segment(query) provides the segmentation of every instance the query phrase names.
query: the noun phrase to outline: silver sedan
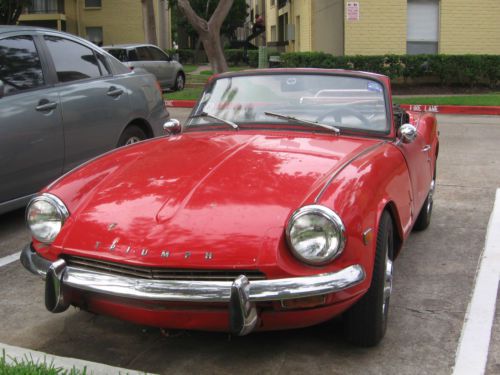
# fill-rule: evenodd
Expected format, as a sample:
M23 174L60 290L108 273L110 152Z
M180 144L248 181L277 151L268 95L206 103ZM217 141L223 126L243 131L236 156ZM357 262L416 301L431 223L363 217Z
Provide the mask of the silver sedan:
M146 72L133 72L116 59L101 49L80 38L53 30L20 26L0 26L0 214L22 206L29 200L30 196L61 175L85 161L111 149L163 134L162 125L169 117L154 76Z

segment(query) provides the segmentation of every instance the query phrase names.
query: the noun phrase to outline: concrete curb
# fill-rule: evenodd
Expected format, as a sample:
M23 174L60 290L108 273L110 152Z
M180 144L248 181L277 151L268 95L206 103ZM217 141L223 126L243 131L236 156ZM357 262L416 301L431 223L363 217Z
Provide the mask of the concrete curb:
M416 105L402 104L401 107L406 110L421 112L422 111L443 114L479 115L500 115L500 106L464 106L442 105ZM196 104L196 100L177 100L165 100L166 107L177 108L192 108Z
M99 375L116 374L143 375L147 373L143 372L140 372L123 368L115 367L93 362L72 358L56 356L41 352L8 345L0 343L0 356L4 350L7 364L13 364L14 362L31 361L35 363L45 363L50 366L51 364L56 368L62 368L68 370L75 369L83 371L85 368L86 374Z

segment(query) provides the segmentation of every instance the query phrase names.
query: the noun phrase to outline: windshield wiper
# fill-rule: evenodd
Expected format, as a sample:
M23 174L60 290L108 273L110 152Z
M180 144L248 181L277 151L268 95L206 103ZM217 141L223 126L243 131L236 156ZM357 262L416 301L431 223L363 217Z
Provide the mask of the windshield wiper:
M214 119L226 124L237 130L239 129L239 126L235 123L231 121L223 119L219 117L205 112L201 112L200 114L190 116L189 118L202 118L206 117Z
M323 128L332 131L336 134L340 134L340 129L336 128L336 127L323 124L316 122L298 118L296 117L281 114L270 112L264 112L265 115L282 119L287 120L295 121L296 122L315 126Z

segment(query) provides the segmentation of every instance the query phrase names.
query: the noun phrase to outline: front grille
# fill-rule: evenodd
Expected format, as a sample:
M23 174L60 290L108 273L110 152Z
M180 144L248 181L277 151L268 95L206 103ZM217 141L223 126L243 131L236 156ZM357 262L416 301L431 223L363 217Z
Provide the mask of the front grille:
M233 281L240 275L244 275L250 280L262 280L266 278L262 272L254 270L208 270L186 269L174 269L155 267L134 266L117 263L75 256L66 256L62 256L68 266L70 266L122 276L136 277L144 279L165 280L208 281Z

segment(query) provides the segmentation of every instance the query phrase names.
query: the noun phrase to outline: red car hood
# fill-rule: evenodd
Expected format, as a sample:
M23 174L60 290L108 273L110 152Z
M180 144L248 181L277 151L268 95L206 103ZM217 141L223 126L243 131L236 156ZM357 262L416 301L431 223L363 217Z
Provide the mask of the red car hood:
M368 139L339 137L321 134L263 132L257 133L243 132L195 132L141 144L128 148L135 156L100 180L96 188L83 195L55 244L69 253L111 260L120 260L131 264L168 265L179 267L256 267L262 254L272 246L275 250L288 218L292 212L303 204L312 202L317 193L336 169L377 141ZM89 180L96 180L92 163L77 173ZM57 184L52 191L56 194L58 189L71 179L71 175ZM113 158L112 153L104 158Z

